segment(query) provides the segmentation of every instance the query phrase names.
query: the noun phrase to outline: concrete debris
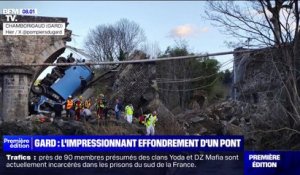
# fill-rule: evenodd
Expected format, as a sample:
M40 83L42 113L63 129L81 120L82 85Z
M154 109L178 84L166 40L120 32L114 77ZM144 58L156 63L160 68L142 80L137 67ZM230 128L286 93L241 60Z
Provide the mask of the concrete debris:
M204 127L201 127L199 133L201 135L203 135L207 133L208 131L208 129Z
M39 115L32 115L25 118L27 119L25 120L39 123L48 122L52 122L52 118L46 116L41 114L37 114Z
M228 122L224 121L222 121L223 129L223 134L226 135L243 135L243 133L241 127L238 126Z
M198 123L206 119L204 118L206 117L201 117L197 116L192 118L189 120L193 123Z
M201 108L201 107L197 101L195 100L193 100L190 104L190 106L189 104L190 109L196 110L200 110Z
M234 101L228 101L224 102L218 103L207 108L206 110L202 111L189 110L183 113L176 115L176 117L181 124L182 124L189 134L201 134L199 135L208 134L220 134L239 135L243 135L244 133L242 128L248 127L252 127L246 124L246 119L248 119L248 124L251 113L250 111L253 111L254 107L248 104L242 102Z
M275 149L283 148L300 149L299 144L295 144L292 140L287 137L282 137L282 135L295 135L288 130L275 131L281 128L288 126L288 117L281 109L280 105L276 103L260 104L254 104L238 101L229 101L231 100L214 104L201 111L195 111L191 110L175 115L176 119L184 130L184 133L191 135L243 135L245 140L245 148L254 149ZM296 140L300 141L300 135Z

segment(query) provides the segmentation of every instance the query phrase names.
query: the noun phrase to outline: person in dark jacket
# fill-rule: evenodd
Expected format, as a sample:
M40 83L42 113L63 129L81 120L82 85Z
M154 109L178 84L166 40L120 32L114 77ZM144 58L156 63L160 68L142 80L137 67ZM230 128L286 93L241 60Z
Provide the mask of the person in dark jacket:
M118 119L119 121L121 112L122 107L121 103L119 99L116 99L116 104L114 109L117 121Z
M87 81L81 76L80 75L81 85L81 93L82 95L87 85Z
M60 101L57 103L55 103L53 107L54 107L55 117L57 119L61 118L62 110L63 110L63 106L61 102Z

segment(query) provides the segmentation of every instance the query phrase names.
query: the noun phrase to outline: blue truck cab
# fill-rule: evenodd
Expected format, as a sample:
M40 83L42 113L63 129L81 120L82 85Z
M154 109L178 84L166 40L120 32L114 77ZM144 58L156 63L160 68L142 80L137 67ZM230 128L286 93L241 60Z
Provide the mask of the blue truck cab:
M51 87L51 89L59 95L63 100L64 101L71 95L73 96L77 91L85 87L82 87L83 81L88 82L92 80L93 76L92 71L89 67L85 66L72 66L66 70L64 76L56 81Z
M93 73L92 69L88 66L84 65L77 66L73 66L63 67L56 67L59 69L52 71L51 75L47 76L40 82L43 82L37 86L39 87L33 87L39 90L32 90L34 97L31 103L35 105L31 108L33 108L33 112L29 113L51 113L52 109L55 104L63 104L67 99L69 95L73 96L80 91L84 90L89 82L93 79Z

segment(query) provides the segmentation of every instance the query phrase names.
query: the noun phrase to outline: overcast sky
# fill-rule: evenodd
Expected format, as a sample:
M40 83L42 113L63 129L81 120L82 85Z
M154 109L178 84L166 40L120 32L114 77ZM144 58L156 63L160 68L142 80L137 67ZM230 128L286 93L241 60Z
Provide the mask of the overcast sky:
M68 44L78 48L83 48L85 38L90 30L101 24L112 24L122 18L126 18L136 22L143 28L148 41L151 43L157 42L163 52L167 46L174 46L174 39L185 39L188 43L190 50L195 53L228 51L232 49L226 47L224 43L228 36L224 35L208 21L203 18L204 12L206 5L206 1L167 1L163 2L151 1L64 1L44 1L38 2L30 1L24 2L20 1L0 2L1 9L6 8L37 8L39 16L63 17L67 17L69 22L68 28L77 36L72 36L72 41ZM231 54L226 56L216 57L221 63L232 58Z

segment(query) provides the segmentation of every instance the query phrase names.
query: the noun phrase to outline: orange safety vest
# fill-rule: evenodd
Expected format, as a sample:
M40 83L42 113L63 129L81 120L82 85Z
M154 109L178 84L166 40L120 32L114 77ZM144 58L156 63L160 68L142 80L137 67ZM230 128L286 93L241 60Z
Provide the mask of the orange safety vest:
M67 110L71 109L73 106L73 100L67 100L66 107Z

